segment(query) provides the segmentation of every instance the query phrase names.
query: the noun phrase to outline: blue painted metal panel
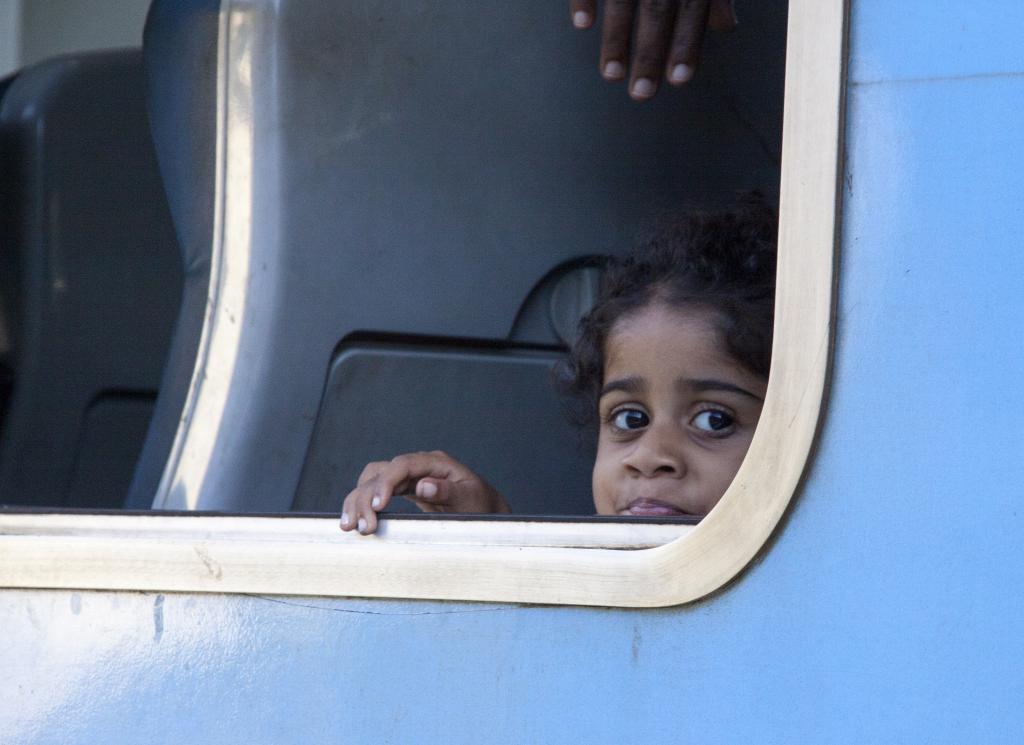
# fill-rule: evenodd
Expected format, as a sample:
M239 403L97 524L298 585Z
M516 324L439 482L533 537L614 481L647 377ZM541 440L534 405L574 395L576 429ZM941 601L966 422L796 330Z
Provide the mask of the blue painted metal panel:
M953 1L919 4L908 13L936 50L955 37L978 51L944 55L941 68L926 68L925 51L879 2L855 2L841 283L834 385L821 442L805 485L775 543L746 574L714 598L679 610L643 611L341 600L20 591L0 594L0 653L6 665L0 723L4 743L175 742L511 742L1020 742L1024 736L1024 623L1021 502L1024 465L1023 233L1024 144L1019 137L1024 87L1016 38L1005 32L965 37L949 19L971 13ZM991 77L959 79L980 69L967 64L985 56ZM1004 18L1021 20L1018 2L995 3Z
M946 0L893 3L889 0L852 0L853 40L850 61L850 78L856 82L901 79L920 79L1011 74L1024 70L1024 50L1020 43L1020 32L1024 25L1024 4L1011 0L965 3Z

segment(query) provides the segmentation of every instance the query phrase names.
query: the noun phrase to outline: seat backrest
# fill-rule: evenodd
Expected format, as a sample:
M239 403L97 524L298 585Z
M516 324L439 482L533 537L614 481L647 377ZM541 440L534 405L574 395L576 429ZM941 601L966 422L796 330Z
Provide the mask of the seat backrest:
M137 49L64 56L26 69L8 84L0 104L0 157L3 163L0 234L3 258L0 287L10 334L6 365L13 374L13 389L4 415L0 455L0 503L45 506L122 507L151 413L180 296L180 261L163 190L156 168L144 103L141 53Z
M598 38L571 30L560 3L455 0L445 4L249 0L224 3L220 77L224 134L219 186L225 207L218 274L210 293L208 342L197 369L196 404L179 431L182 458L170 463L156 507L257 510L335 509L365 460L385 458L405 449L446 448L487 475L524 511L589 512L589 457L569 427L539 413L558 411L546 374L584 301L567 301L558 284L579 285L577 267L589 257L624 251L643 221L685 202L720 203L746 187L775 192L778 182L785 2L757 4L729 42L712 43L697 82L641 105L594 73Z
M154 413L129 492L127 507L150 508L169 458L194 371L197 350L202 331L210 273L210 256L214 227L214 174L215 170L217 49L219 0L154 0L147 16L144 37L146 103L158 161L178 239L185 274L180 307Z

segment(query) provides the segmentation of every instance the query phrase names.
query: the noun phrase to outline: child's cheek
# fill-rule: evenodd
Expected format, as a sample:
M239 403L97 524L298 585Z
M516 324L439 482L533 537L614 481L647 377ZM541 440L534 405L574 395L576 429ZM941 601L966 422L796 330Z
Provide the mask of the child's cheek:
M607 443L599 443L598 451L592 473L592 490L595 512L599 515L606 515L615 514L614 503L614 467L610 459Z

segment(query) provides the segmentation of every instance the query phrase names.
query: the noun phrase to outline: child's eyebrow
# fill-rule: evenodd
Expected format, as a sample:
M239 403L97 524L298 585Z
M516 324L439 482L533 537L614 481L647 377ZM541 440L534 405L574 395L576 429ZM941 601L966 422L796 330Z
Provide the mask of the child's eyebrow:
M680 378L677 382L677 387L683 389L699 392L713 391L728 392L736 393L747 396L759 402L764 401L761 397L749 391L734 384L723 381L712 379L694 379Z
M614 391L621 391L629 394L636 395L642 393L646 385L641 377L631 376L610 381L602 387L599 397L603 397L607 394Z

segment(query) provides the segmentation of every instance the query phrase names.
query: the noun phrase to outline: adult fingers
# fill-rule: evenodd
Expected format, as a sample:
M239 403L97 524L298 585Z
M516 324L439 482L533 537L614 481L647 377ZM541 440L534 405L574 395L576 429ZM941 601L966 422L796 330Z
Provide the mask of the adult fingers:
M671 84L680 85L690 81L696 73L710 10L710 0L683 0L678 11L666 68L666 76Z
M673 23L677 14L678 0L639 0L636 19L636 30L630 75L629 95L636 100L645 100L653 96L656 92L665 67L669 44L673 29Z
M738 21L735 13L734 0L711 0L708 24L709 28L715 31L732 31L736 26Z
M606 0L602 24L602 44L600 58L600 68L602 76L608 80L619 80L625 77L629 55L633 24L633 19L636 0Z
M584 29L588 28L592 25L595 16L596 0L570 0L570 11L573 24L577 29Z

